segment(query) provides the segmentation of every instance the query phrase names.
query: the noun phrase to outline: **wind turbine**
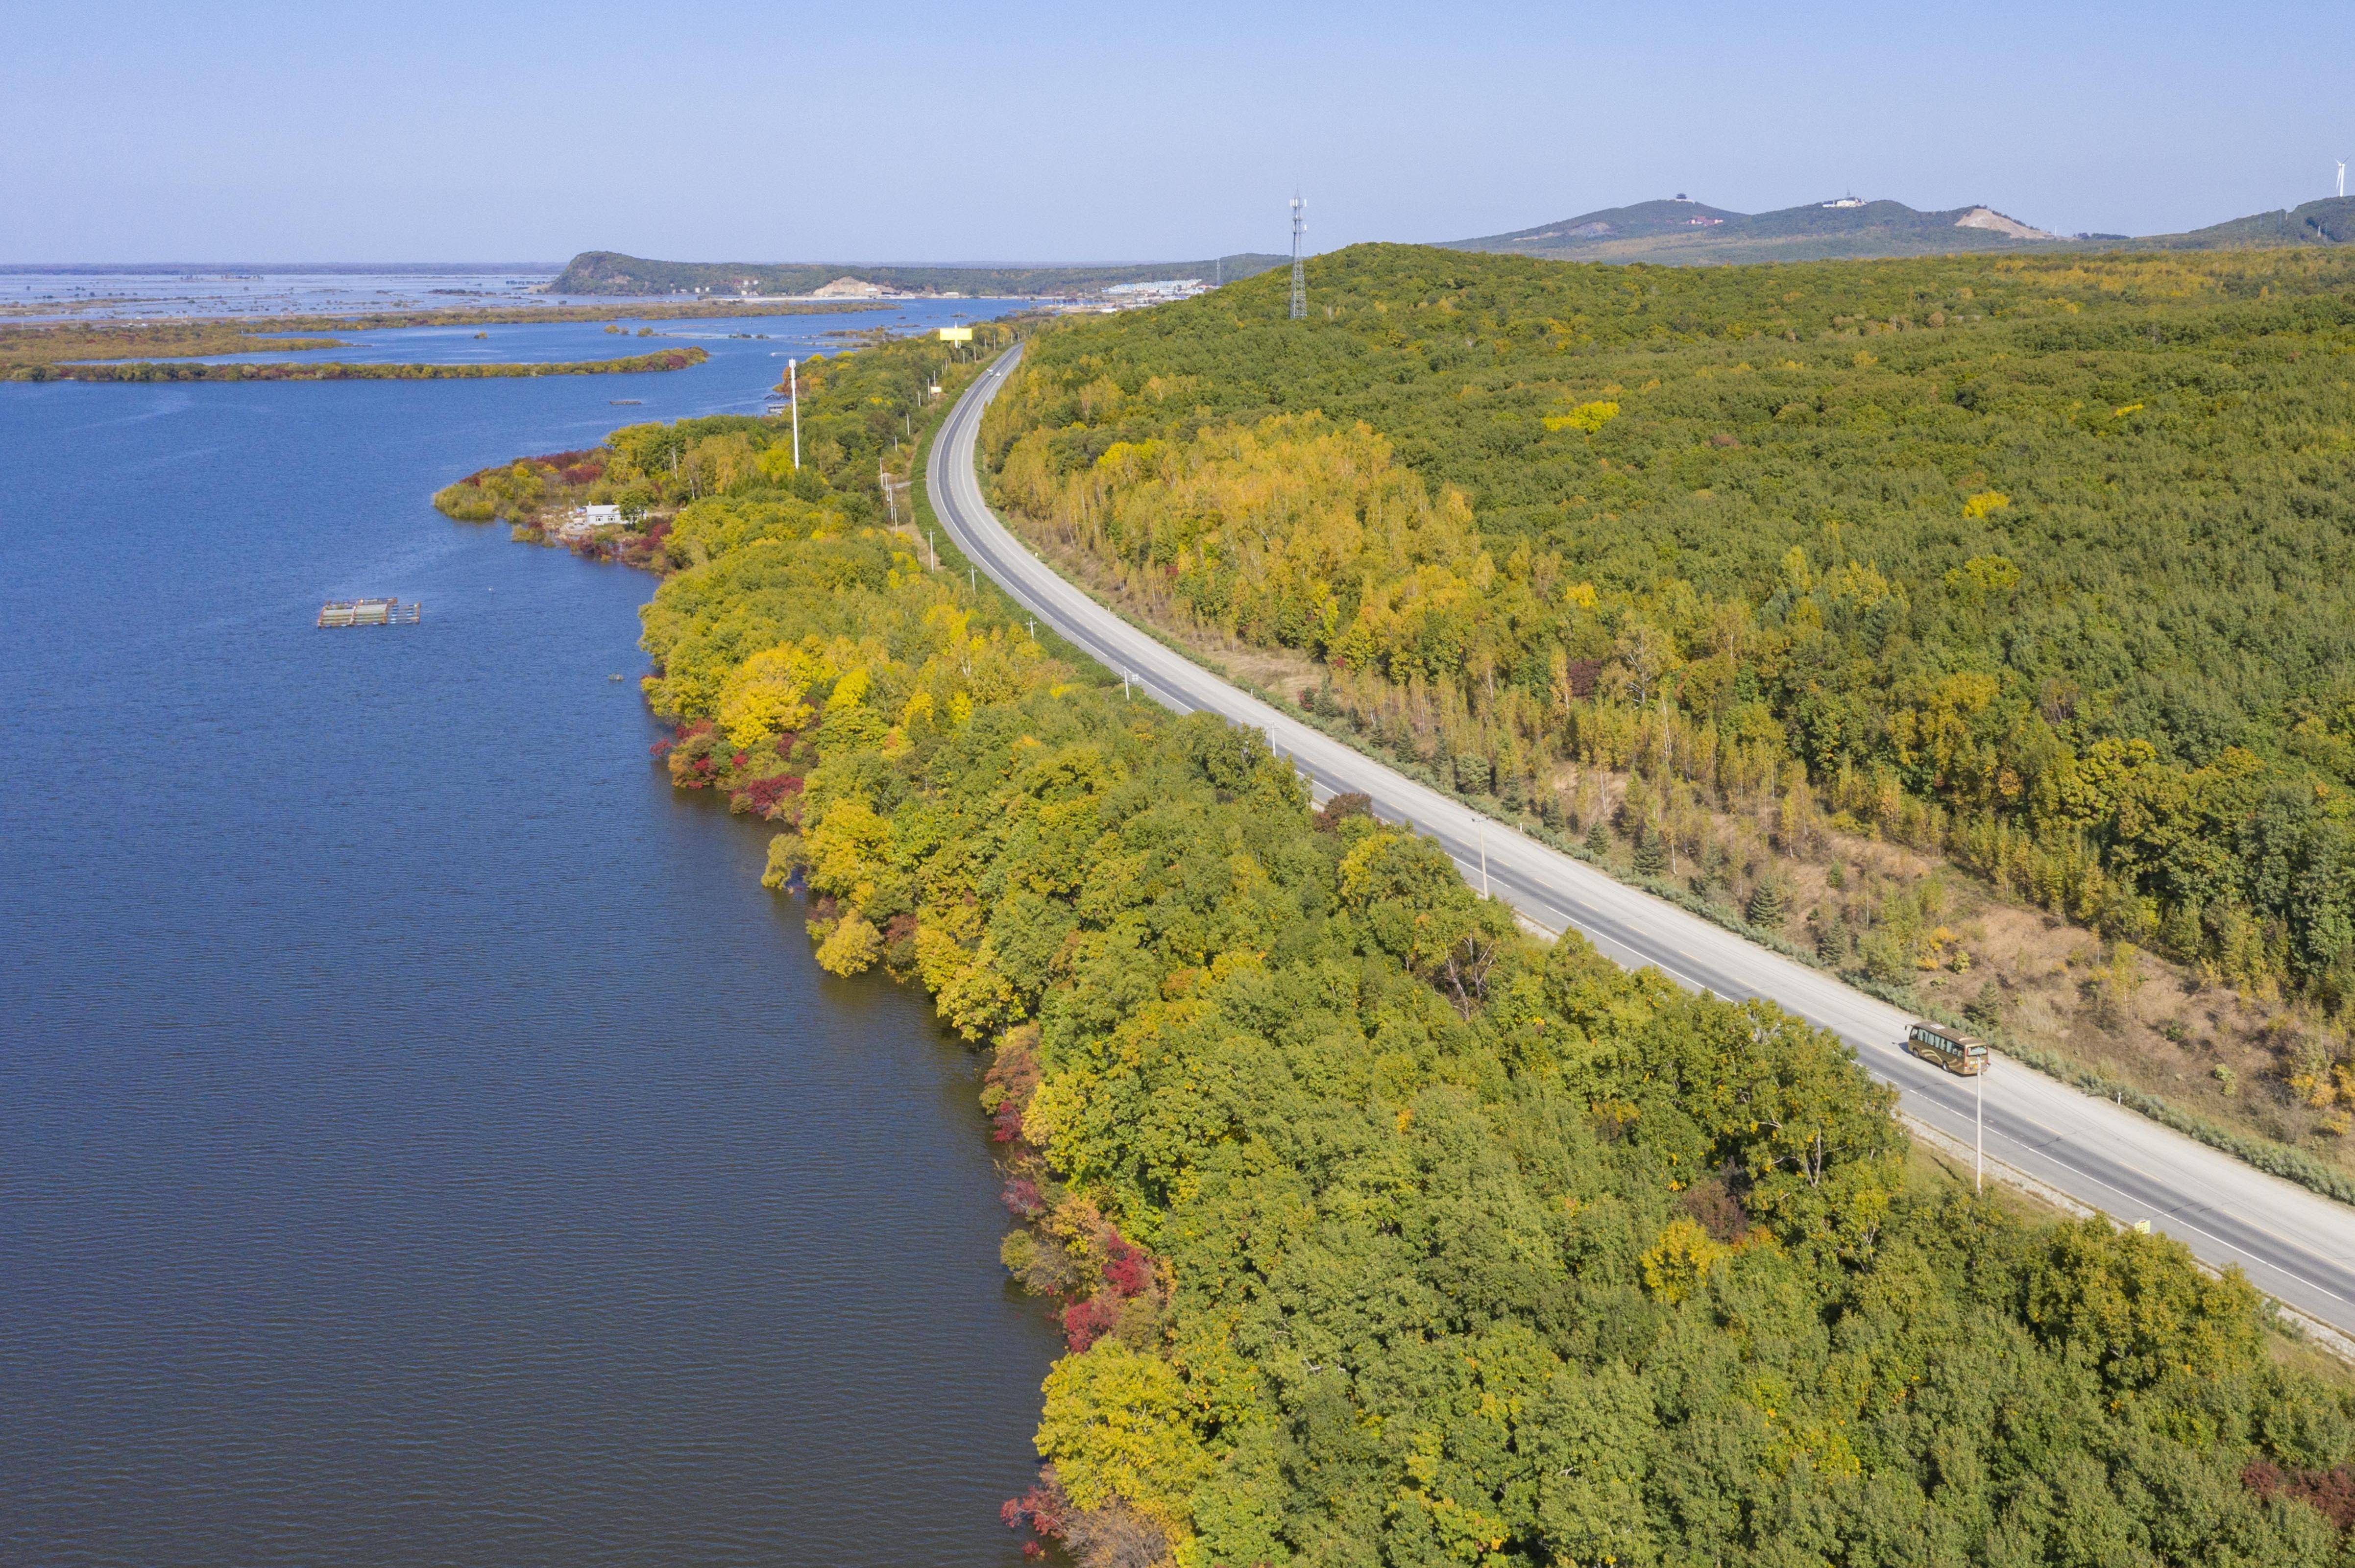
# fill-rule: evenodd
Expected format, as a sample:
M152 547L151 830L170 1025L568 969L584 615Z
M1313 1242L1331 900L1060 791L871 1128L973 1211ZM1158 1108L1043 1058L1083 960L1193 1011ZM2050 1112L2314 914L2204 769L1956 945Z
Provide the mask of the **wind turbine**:
M2346 195L2346 175L2348 165L2346 159L2337 160L2338 196L2343 199Z

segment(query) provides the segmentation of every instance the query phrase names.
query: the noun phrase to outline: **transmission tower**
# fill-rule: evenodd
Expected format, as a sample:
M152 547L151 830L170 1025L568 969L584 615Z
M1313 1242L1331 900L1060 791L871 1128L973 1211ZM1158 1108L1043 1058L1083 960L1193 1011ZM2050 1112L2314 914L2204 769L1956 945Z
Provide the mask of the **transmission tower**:
M1303 251L1305 200L1296 194L1290 203L1292 218L1292 282L1289 315L1292 320L1304 319L1305 315L1305 291Z

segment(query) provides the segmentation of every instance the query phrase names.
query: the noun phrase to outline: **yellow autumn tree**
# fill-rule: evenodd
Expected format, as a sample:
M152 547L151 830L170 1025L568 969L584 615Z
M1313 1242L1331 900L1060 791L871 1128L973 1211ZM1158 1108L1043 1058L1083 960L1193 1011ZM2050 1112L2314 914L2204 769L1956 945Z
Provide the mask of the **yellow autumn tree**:
M1047 1403L1035 1442L1040 1455L1053 1462L1066 1492L1081 1509L1100 1509L1116 1500L1139 1508L1177 1534L1188 1529L1190 1494L1211 1472L1211 1460L1191 1420L1185 1384L1169 1362L1107 1338L1082 1354L1066 1357L1056 1364L1043 1384Z
M1689 1218L1679 1218L1670 1222L1639 1260L1646 1286L1658 1300L1673 1305L1685 1299L1698 1289L1728 1250L1711 1238L1700 1225Z
M1561 413L1545 417L1542 421L1547 431L1557 432L1571 428L1592 435L1620 413L1620 404L1610 400L1594 400L1582 403Z
M813 714L804 699L813 684L836 677L837 670L813 640L810 645L778 646L756 653L731 672L723 684L717 716L731 744L741 751L759 743L780 732L802 729Z
M876 879L889 860L891 848L891 824L855 794L832 800L804 832L802 853L808 869L808 883L815 891L837 898L856 907L873 898Z
M817 963L831 973L846 976L856 975L871 966L880 955L882 944L880 933L863 915L854 909L843 915L815 954Z

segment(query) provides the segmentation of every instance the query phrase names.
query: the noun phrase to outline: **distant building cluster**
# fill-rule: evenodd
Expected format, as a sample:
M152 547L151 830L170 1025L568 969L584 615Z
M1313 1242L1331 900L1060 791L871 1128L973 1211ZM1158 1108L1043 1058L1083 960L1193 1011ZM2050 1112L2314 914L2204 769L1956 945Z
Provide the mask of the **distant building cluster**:
M1206 282L1198 278L1151 281L1111 285L1103 290L1107 308L1116 310L1134 308L1188 298L1206 292Z

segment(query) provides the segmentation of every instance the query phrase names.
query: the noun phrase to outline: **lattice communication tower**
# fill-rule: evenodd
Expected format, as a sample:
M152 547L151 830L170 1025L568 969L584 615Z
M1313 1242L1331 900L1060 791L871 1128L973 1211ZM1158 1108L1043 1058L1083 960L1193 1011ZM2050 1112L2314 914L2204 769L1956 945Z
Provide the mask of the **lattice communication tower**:
M1289 315L1292 320L1305 318L1305 291L1303 251L1305 200L1296 194L1290 203L1292 218L1292 281Z

